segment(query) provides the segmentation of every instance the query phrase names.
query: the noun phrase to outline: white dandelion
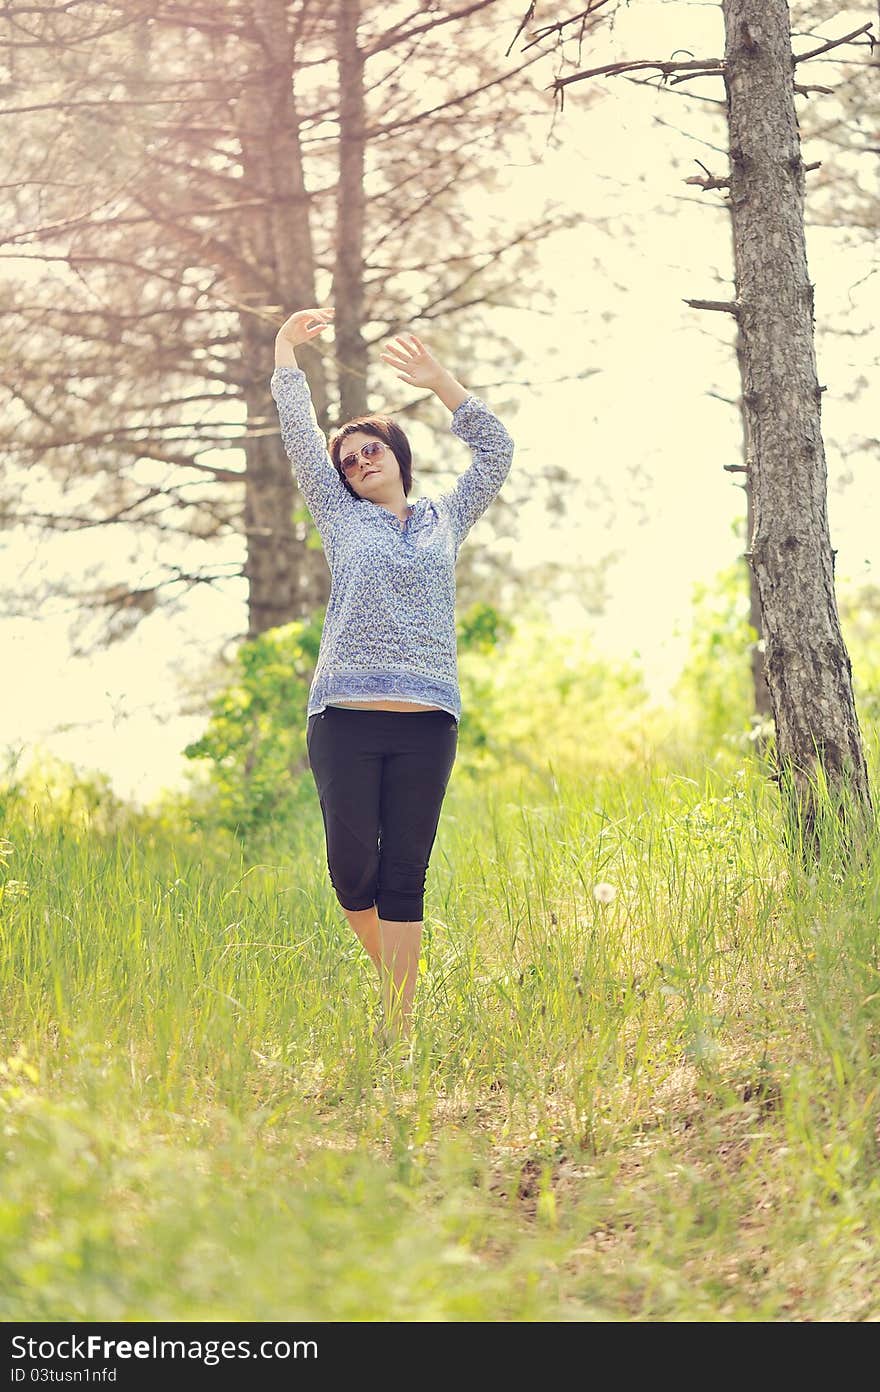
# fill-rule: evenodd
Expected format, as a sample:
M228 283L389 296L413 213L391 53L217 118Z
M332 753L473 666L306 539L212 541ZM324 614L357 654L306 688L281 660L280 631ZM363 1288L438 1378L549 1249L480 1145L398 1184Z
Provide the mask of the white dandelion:
M597 903L604 904L610 903L615 899L617 892L616 888L612 884L605 882L598 882L593 889L593 896Z

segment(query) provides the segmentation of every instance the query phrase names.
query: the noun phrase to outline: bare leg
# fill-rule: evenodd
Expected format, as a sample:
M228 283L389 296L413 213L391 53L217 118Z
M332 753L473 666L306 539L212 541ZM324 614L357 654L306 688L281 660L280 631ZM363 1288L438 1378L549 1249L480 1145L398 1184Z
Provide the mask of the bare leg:
M383 985L383 1001L387 1026L393 1038L409 1039L411 1031L411 1015L417 977L423 925L422 921L389 921L378 919L380 953L382 966L380 973Z
M382 972L382 963L380 949L379 922L375 904L368 909L360 911L343 910L352 928L377 970L381 980Z
M382 987L382 996L386 1025L392 1038L410 1038L411 1016L417 976L423 925L422 921L404 922L379 920L376 905L361 911L343 911L353 930L376 968Z

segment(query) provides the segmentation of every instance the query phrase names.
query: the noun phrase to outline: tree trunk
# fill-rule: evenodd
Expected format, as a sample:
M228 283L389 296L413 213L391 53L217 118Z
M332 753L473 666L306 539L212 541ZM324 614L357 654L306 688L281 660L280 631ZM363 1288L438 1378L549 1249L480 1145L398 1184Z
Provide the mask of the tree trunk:
M765 643L765 666L776 731L776 756L780 780L787 791L787 810L798 826L806 853L818 850L820 799L817 789L824 783L837 804L866 819L871 812L867 773L853 696L850 662L841 633L833 585L834 565L827 516L827 475L820 421L821 391L818 383L813 336L813 289L808 277L804 224L804 173L794 101L792 60L787 0L722 0L725 28L725 77L730 135L731 195L738 321L742 336L745 404L749 446L749 482L754 513L750 558L758 588Z
M749 581L749 622L757 636L750 652L754 715L760 723L771 714L772 709L765 671L763 623L757 582L753 566L748 567ZM749 422L743 394L745 390L745 370L742 332L738 329L736 349L741 381L740 408L743 448L743 463L746 469L744 490L746 498L746 535L750 542L754 532L754 511L752 483L748 466L751 453L749 441Z
M339 79L339 177L337 198L336 253L333 284L334 322L340 393L340 423L366 412L366 347L362 334L364 306L364 271L363 244L366 200L364 184L365 166L365 127L364 60L357 41L357 29L360 16L360 0L338 0L337 23L337 55Z
M750 657L754 710L754 715L759 722L763 722L772 712L772 706L765 668L765 643L759 591L754 570L750 564L749 569L749 622L757 637L751 648ZM751 486L747 477L745 486L747 510L746 535L752 538L754 531L754 509Z
M248 638L308 614L329 596L329 574L322 552L307 548L308 523L295 524L296 486L292 470L275 434L264 427L277 419L268 384L274 360L275 319L265 312L268 286L286 316L291 307L307 307L316 303L315 261L294 91L295 53L287 22L285 0L253 0L253 19L261 42L253 48L259 73L250 74L236 108L245 184L266 205L248 225L248 262L259 270L259 283L239 286L240 299L254 310L240 314L248 423L257 428L245 438L245 575L249 583ZM326 416L327 388L322 358L306 350L300 358L308 377L319 420ZM265 54L272 53L276 66L266 72Z

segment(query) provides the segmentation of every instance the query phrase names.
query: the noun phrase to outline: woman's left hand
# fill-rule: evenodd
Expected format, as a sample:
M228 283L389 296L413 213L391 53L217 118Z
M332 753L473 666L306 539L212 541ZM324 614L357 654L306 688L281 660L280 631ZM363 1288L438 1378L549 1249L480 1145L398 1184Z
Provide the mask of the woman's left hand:
M399 335L381 351L380 358L387 365L397 370L397 377L412 386L434 390L448 374L442 365L415 334Z

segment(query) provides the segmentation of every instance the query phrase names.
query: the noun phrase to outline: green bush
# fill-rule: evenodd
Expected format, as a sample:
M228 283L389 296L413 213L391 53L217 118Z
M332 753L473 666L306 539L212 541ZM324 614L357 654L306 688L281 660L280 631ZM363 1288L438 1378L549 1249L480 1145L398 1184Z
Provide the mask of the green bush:
M853 667L853 679L858 712L863 731L880 723L880 585L867 583L860 586L843 588L838 603L842 629Z
M213 803L201 816L243 837L289 819L304 802L303 776L308 767L304 735L308 692L319 648L323 611L306 621L297 621L271 630L242 644L236 655L234 679L214 698L205 735L183 749L187 759L209 761Z
M718 573L711 583L695 585L692 635L689 656L674 689L679 715L694 748L707 753L724 749L739 753L748 749L756 733L750 654L759 637L749 622L749 580L746 561L742 559ZM880 587L867 583L859 587L839 586L838 605L843 635L852 664L855 695L863 734L876 725L880 716Z
M749 621L749 580L746 561L741 559L718 573L711 583L694 586L692 630L688 659L672 691L679 715L694 747L707 751L726 747L743 750L753 726L754 701L751 672L751 653L759 637Z

